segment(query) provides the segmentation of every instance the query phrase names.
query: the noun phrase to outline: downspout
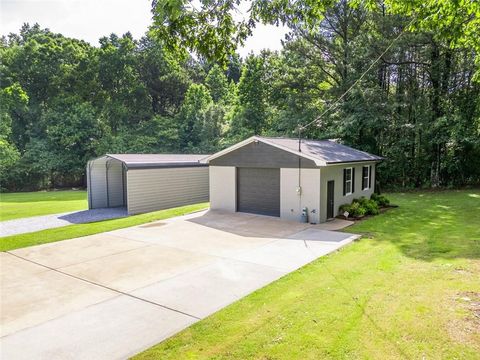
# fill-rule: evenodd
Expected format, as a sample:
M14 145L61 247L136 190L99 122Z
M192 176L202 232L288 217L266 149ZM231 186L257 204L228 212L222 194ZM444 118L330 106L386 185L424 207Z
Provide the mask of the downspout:
M301 176L301 158L302 157L298 156L298 185L296 190L298 197L298 205L299 213L301 214L303 210L302 207L302 197ZM298 152L301 153L301 134L302 128L299 124L298 127Z
M298 156L298 184L299 194L301 197L301 158L302 157ZM301 153L301 131L302 129L300 125L298 125L298 152Z

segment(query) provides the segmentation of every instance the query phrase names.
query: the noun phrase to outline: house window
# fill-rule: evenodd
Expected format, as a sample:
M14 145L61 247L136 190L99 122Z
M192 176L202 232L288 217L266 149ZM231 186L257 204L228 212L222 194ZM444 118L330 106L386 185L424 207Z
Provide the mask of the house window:
M365 190L370 188L370 167L368 166L363 166L362 173L362 190Z
M353 175L352 177L353 171L351 167L349 168L344 169L344 195L348 195L352 194L353 190L353 184L352 186L353 179Z

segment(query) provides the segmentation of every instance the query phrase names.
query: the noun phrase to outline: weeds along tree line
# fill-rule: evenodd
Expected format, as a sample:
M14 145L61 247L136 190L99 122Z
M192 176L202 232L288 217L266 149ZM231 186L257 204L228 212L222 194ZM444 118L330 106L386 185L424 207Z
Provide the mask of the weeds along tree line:
M401 32L406 31L338 105L302 134L308 138L334 138L348 145L386 157L379 168L379 180L383 187L427 187L477 184L480 180L480 84L475 59L476 51L468 45L452 48L448 42L437 38L434 31L420 28L404 31L411 19L407 16L387 15L380 6L373 10L349 6L346 1L339 1L325 11L323 19L311 27L299 22L289 24L291 29L280 52L267 51L241 59L236 53L219 63L173 49L152 31L137 41L130 34L102 37L99 47L52 32L37 25L25 25L16 33L1 38L1 66L0 182L3 190L29 190L84 185L86 161L106 153L211 153L254 134L270 136L295 136L298 125L312 121L358 79L367 68Z

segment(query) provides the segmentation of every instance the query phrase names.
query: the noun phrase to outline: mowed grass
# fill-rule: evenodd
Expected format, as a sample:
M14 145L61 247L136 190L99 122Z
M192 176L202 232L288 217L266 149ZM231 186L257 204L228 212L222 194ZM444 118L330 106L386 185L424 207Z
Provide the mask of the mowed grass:
M391 200L400 207L353 226L348 231L365 234L362 239L328 256L321 258L293 273L235 303L135 357L137 359L480 359L480 190L460 191L395 194L390 195Z
M71 190L67 191L49 191L33 192L11 193L0 193L0 221L5 221L15 219L66 212L80 210L84 210L88 208L87 197L87 192L80 190Z
M23 234L9 236L0 238L0 251L7 251L30 246L59 241L123 228L183 215L208 208L209 203L201 203L190 205L169 209L121 218L89 223L72 225L56 228Z

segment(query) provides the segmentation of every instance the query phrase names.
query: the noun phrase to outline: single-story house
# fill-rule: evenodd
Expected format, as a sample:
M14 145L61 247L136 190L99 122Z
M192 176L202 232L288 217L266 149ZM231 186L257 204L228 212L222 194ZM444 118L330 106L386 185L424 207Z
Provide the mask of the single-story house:
M297 221L301 219L302 210L307 207L308 221L314 223L323 222L338 215L340 206L362 196L370 197L374 190L376 164L384 158L343 145L331 140L301 140L289 138L274 138L253 136L222 151L215 153L204 160L209 164L210 184L210 208L238 212L243 212L275 216L285 219Z
M113 207L125 207L130 215L208 201L209 197L209 185L208 164L200 161L209 155L157 154L109 154L89 161L86 168L89 209Z

